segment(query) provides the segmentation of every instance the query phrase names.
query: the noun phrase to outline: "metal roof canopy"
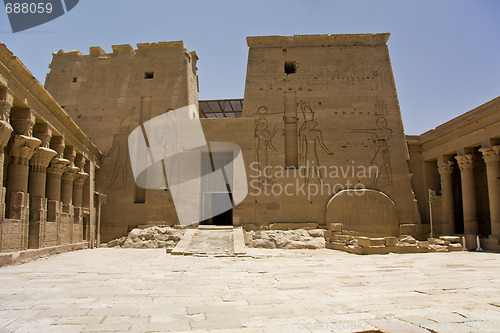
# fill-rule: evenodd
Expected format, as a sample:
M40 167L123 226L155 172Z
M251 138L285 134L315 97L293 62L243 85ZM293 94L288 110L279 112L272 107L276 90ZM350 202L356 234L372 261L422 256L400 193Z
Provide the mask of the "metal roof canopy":
M200 118L238 118L242 116L243 99L225 99L223 100L200 100L199 103Z

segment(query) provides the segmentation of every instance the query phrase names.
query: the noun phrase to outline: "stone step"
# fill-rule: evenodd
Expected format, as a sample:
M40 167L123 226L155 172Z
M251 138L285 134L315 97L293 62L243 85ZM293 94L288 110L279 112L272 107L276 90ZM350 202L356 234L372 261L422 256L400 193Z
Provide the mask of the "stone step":
M206 225L202 226L199 226L198 229L188 229L175 248L170 253L174 255L203 255L226 256L233 256L245 254L246 250L244 241L243 230L241 227L234 228L231 226L213 226Z

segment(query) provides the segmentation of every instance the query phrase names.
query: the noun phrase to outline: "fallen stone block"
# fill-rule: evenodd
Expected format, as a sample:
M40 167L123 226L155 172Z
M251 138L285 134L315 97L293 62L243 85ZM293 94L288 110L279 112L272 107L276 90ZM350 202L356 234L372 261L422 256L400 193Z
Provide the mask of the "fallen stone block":
M407 235L405 236L400 236L399 238L399 242L401 243L416 244L417 241L416 240L414 237Z
M372 254L388 254L389 252L386 246L371 246L369 247L362 247L361 250L361 254L367 255Z
M381 247L385 246L385 238L370 238L370 247Z
M370 247L371 242L369 237L358 237L354 238L357 240L357 245L359 245L361 247Z
M457 243L453 243L448 245L448 251L452 252L453 251L463 251L463 248L461 244Z
M331 223L328 225L328 229L331 231L340 232L342 231L342 226L344 226L340 223Z
M307 231L311 237L324 237L325 233L326 232L322 229L312 229Z
M419 248L428 249L429 246L429 242L427 241L417 241L417 245Z
M395 247L396 243L397 245L398 239L395 237L385 237L385 246L391 247Z
M461 239L459 236L440 236L439 238L450 243L461 243L462 240Z
M331 240L335 242L344 243L354 238L350 235L333 235L331 238Z

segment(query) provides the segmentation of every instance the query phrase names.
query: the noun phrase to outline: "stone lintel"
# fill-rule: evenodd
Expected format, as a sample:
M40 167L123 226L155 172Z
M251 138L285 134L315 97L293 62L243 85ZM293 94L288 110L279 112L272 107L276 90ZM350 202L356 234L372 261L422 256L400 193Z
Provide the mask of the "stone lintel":
M280 36L247 37L247 45L252 48L282 48L305 47L327 47L350 46L385 46L390 35L389 33L383 33L373 34L369 33L367 34L358 34L306 35Z

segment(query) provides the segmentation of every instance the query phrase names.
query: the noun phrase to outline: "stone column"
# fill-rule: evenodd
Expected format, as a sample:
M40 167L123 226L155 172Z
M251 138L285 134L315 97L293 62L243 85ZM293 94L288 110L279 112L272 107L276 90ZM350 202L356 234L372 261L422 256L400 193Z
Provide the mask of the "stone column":
M30 206L29 231L28 248L38 248L46 246L45 242L46 226L47 201L45 197L46 187L46 170L53 157L58 153L49 148L49 142L52 135L52 131L49 124L36 124L34 128L34 136L41 140L41 145L36 150L30 161L29 186Z
M61 193L61 200L63 203L63 205L71 205L73 197L73 183L77 173L80 169L75 166L74 162L76 155L76 150L72 147L66 147L64 151L64 157L70 161L70 163L65 171L62 176Z
M15 134L11 139L9 143L10 155L10 163L8 167L6 190L7 216L10 219L8 225L3 225L3 234L7 236L10 250L23 250L28 248L28 223L29 209L28 186L29 162L34 153L36 148L40 145L41 141L31 136L35 118L30 109L12 109L10 121Z
M40 145L41 141L37 138L32 137L32 130L35 122L35 118L30 109L19 109L11 114L11 124L16 134L11 140L10 146L11 156L11 162L8 169L7 187L8 217L14 219L21 219L25 218L23 209L19 209L20 204L24 206L27 202L29 162L34 153L36 148ZM21 200L17 193L23 193L24 200Z
M46 182L46 170L52 159L56 156L57 152L54 150L49 148L49 144L52 134L52 130L48 124L36 124L34 130L34 136L41 140L41 145L37 148L30 161L29 188L30 196L36 197L45 198Z
M464 155L460 155L455 157L458 163L461 172L462 192L464 223L464 234L476 236L479 230L478 224L474 178L473 168L474 168L473 154L466 154ZM475 241L468 244L468 248L475 248Z
M484 148L478 149L483 153L483 158L486 164L487 178L488 185L489 205L491 225L491 237L500 238L500 145L496 145L491 148Z
M79 171L76 174L73 186L74 225L73 228L73 243L81 242L85 239L84 232L86 232L86 228L84 227L83 208L83 186L88 176L88 174L84 172L85 159L83 155L78 154L75 160L75 164Z
M9 122L10 111L12 107L12 105L9 101L5 100L0 100L0 222L5 216L5 190L3 181L4 169L4 159L5 157L4 153L5 147L9 141L11 134L13 130Z
M73 205L77 207L83 207L83 186L85 182L89 175L89 174L84 172L85 158L83 155L77 155L75 160L75 164L79 169L76 175L74 183L73 194Z
M61 201L61 177L70 162L68 159L63 158L64 149L65 145L63 137L53 137L51 141L51 145L56 152L56 156L51 160L50 165L47 169L46 195L48 200Z
M442 232L447 235L451 235L455 233L454 206L453 194L452 181L452 175L454 162L450 161L446 161L438 164L438 171L440 175L441 188L442 206L442 219L444 224Z

